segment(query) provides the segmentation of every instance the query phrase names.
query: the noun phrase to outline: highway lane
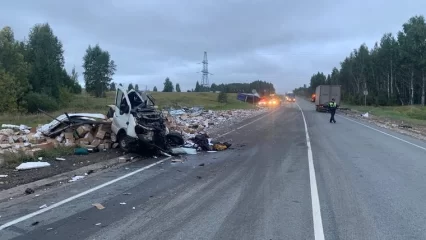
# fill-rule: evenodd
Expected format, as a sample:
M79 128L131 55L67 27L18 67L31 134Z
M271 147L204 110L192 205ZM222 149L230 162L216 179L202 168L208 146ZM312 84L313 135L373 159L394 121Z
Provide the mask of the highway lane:
M165 163L95 192L15 225L4 230L1 239L182 239L313 239L313 230L308 165L305 132L301 114L296 105L283 108L259 121L224 136L222 140L232 140L234 149L218 153L207 153L189 157L184 163ZM123 175L124 170L116 170L94 180L85 179L93 187L110 177ZM71 187L68 191L76 192L86 190L87 188L81 181L79 186ZM107 208L98 210L90 205L97 202L101 203ZM61 198L57 194L48 201ZM44 201L37 200L36 207ZM30 225L35 221L40 222L35 226ZM27 203L25 207L30 208L31 203ZM119 205L123 201L127 205Z
M165 162L47 212L21 222L0 232L0 239L314 239L313 215L307 146L303 118L298 106L290 103L260 120L224 136L222 140L231 140L234 144L234 149L221 152L188 156L184 163ZM392 137L336 115L337 124L329 124L329 114L315 112L311 103L298 98L298 103L306 118L312 149L325 239L426 239L426 205L424 201L426 194L424 183L426 179L425 142L372 126L367 125L396 137ZM96 177L67 186L61 192L53 191L42 198L25 201L17 212L13 213L15 205L10 206L5 210L0 206L0 224L35 210L46 201L56 202L154 162L139 162L124 168L105 172ZM102 203L106 208L100 211L90 205L97 202ZM409 141L417 146L412 145L400 140ZM40 222L35 226L30 225L36 221Z
M299 103L303 109L308 122L317 176L319 194L322 210L323 223L326 239L426 239L426 204L424 200L426 196L426 165L425 152L426 144L422 141L361 122L370 127L417 145L417 147L349 120L336 114L337 124L329 124L329 114L315 112L313 104L300 99Z

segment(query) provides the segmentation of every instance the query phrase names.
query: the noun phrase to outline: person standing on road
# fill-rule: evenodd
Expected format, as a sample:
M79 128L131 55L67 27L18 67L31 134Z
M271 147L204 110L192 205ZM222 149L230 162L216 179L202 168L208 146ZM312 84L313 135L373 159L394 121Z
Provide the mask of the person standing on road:
M330 123L336 123L336 122L335 118L334 118L337 107L337 105L334 98L333 97L330 103L329 101L329 110L331 115L330 119Z

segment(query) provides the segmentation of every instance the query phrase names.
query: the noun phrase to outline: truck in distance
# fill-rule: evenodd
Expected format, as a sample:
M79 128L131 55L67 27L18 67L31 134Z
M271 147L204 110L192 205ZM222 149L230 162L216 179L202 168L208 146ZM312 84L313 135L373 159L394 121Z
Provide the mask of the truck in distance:
M320 85L316 87L315 95L315 99L316 111L322 112L324 111L328 111L328 105L330 101L334 98L337 105L340 105L341 95L341 86L339 85Z

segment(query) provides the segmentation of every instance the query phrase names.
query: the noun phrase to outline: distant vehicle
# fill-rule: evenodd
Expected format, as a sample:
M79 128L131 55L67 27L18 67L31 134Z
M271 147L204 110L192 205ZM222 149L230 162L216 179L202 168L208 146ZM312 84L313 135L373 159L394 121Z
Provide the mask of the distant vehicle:
M258 106L263 107L274 107L280 105L280 100L278 98L274 97L270 98L266 97L263 97L259 100L258 105Z
M311 98L311 102L315 102L316 96L316 94L312 94Z
M287 102L295 102L296 101L295 96L295 94L293 93L287 93L285 97Z
M337 105L340 105L341 95L341 86L339 85L320 85L316 87L315 95L315 99L316 111L328 111L328 105L330 101L334 98Z

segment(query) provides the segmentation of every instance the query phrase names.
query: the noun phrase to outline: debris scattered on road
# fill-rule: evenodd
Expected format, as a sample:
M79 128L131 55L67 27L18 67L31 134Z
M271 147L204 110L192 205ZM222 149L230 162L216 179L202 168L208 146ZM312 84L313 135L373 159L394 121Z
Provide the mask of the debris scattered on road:
M26 162L21 164L15 168L18 170L23 170L39 168L46 167L50 166L50 163L46 162Z
M71 177L73 178L67 182L75 182L76 181L84 178L84 176L73 176L75 177Z
M198 107L186 108L184 107L180 109L171 109L162 112L165 117L167 126L170 130L182 132L185 138L188 139L195 137L196 134L213 131L224 126L228 126L254 116L267 112L269 110L263 108L248 110L232 110L216 111L206 110L202 107Z
M41 206L38 208L42 209L47 207L47 205L45 204Z
M97 223L94 225L99 226L101 225L101 223Z
M180 163L184 162L180 159L172 159L171 162L182 162Z
M29 188L28 187L25 191L26 194L33 194L35 191L33 189Z
M65 161L67 159L63 158L56 158L57 161Z
M197 154L197 153L196 149L190 148L181 147L179 148L175 148L171 149L172 153L175 154L179 155L182 154L188 154L193 155Z
M126 203L125 202L121 202L120 205L126 205Z
M36 221L34 222L30 225L35 226L39 224L39 221Z
M199 166L206 166L204 165L206 164L203 163L199 164Z
M131 193L123 193L123 195L131 195Z
M363 114L360 115L363 117L368 118L369 117L369 113L367 112Z
M135 210L135 207L131 208L134 210Z
M90 170L85 174L89 175L95 172L94 170Z
M197 176L198 179L202 179L202 177L201 176Z
M206 151L209 153L216 153L218 151Z
M0 155L6 152L17 153L21 151L30 156L34 156L34 153L42 150L51 149L60 146L72 147L76 146L92 149L102 150L111 148L113 142L111 134L111 120L102 114L90 114L86 113L64 114L58 117L53 117L44 112L43 113L54 119L51 123L41 125L36 128L32 128L22 125L3 124L0 133Z
M0 178L4 178L8 177L8 175L0 175Z
M35 197L39 197L40 195L41 194L36 194Z
M45 230L49 231L53 230L53 228L48 228Z
M105 208L102 204L98 203L91 204L94 206L99 210L105 209Z

